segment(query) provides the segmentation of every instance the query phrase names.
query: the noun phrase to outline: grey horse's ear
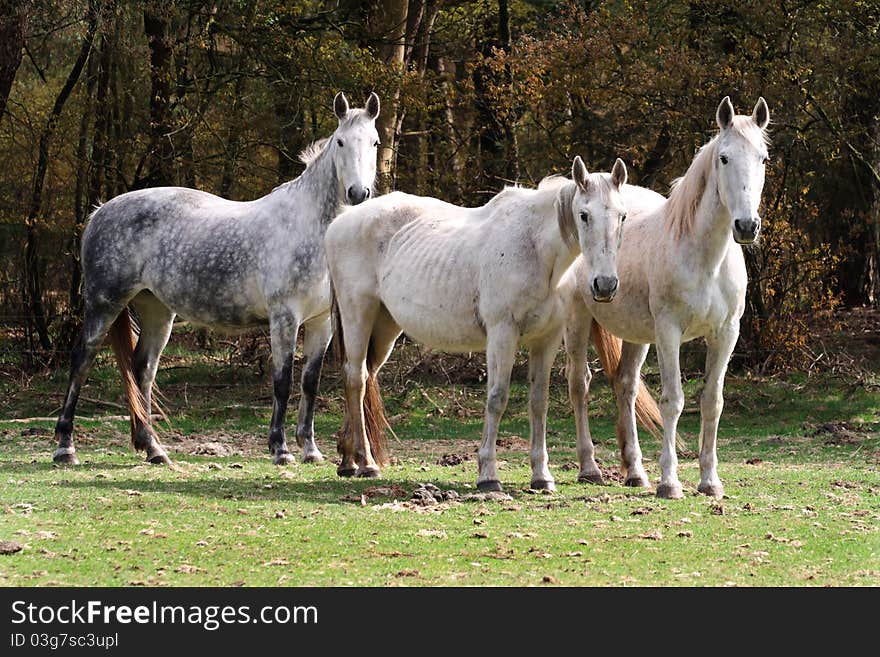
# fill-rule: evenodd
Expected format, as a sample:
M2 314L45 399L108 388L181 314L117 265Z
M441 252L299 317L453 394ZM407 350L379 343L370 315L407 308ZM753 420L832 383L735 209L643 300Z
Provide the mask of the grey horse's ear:
M735 111L729 96L725 96L719 105L716 114L716 120L719 126L723 130L729 128L732 124Z
M335 95L333 106L334 112L338 119L341 120L345 118L349 110L349 105L344 93L341 91Z
M580 156L575 156L572 167L572 180L584 191L586 191L588 186L588 171L583 161Z
M380 101L378 95L374 92L370 94L365 107L368 116L371 120L375 120L379 114L380 108Z
M754 121L760 129L764 130L770 122L769 111L766 101L763 97L759 97L753 111L752 117Z
M614 165L611 174L612 182L619 190L627 181L627 170L625 164L621 158L617 158Z

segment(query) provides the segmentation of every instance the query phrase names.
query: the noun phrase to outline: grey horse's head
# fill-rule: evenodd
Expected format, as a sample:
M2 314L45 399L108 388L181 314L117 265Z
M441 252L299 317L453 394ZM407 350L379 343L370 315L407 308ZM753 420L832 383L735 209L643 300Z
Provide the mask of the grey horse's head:
M380 111L379 97L371 92L364 109L350 108L344 93L340 92L334 97L333 109L340 123L331 138L329 146L335 165L338 180L346 201L353 205L360 203L371 196L376 173L377 149L379 145L379 137L374 123Z

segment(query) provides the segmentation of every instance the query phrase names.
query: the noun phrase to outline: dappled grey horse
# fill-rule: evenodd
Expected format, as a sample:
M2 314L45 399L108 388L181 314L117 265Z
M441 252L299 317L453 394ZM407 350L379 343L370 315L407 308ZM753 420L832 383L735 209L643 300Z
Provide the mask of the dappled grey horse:
M64 405L56 426L57 448L52 459L58 463L78 463L72 437L75 404L94 359L108 332L122 372L131 410L131 439L136 450L144 450L150 463L170 463L151 426L151 390L161 354L169 338L176 314L194 323L224 330L269 325L273 366L274 402L268 445L276 465L294 461L286 443L284 424L291 384L293 358L299 326L304 326L304 365L296 436L306 463L324 459L314 441L314 404L323 358L331 337L329 277L323 243L325 231L344 203L357 204L370 196L376 170L378 97L372 93L364 109L351 109L342 92L334 98L334 111L339 122L333 135L312 145L301 157L307 166L303 174L253 202L230 201L202 191L176 187L153 188L121 194L101 206L91 216L82 238L85 314L83 328L72 354L71 372ZM128 305L136 312L140 332L135 342Z

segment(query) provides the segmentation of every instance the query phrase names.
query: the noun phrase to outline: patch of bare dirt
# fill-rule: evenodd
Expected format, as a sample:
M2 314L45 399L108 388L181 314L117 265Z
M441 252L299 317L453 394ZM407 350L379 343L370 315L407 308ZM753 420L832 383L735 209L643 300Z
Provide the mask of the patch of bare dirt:
M13 541L3 540L5 541L0 541L0 555L7 555L14 554L21 551L24 546L20 543Z
M868 436L858 429L862 427L849 422L829 422L816 425L805 425L804 428L811 431L810 436L828 436L823 442L827 445L857 445Z
M220 457L237 456L261 456L267 453L265 438L245 433L220 431L206 432L196 435L186 435L175 431L169 432L161 432L159 438L161 443L172 452L196 455Z
M504 449L508 449L516 451L528 451L529 447L529 441L518 436L505 436L497 438L496 447Z

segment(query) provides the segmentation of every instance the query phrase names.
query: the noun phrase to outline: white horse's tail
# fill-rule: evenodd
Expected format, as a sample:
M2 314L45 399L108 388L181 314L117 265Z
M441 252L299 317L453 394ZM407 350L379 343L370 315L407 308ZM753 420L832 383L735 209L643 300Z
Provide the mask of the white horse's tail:
M387 466L390 462L388 455L385 429L387 425L381 393L376 376L377 366L371 340L366 360L367 374L363 403L364 428L374 460L381 467ZM331 314L334 331L334 355L337 362L343 370L343 383L345 386L345 350L343 326L339 311L335 289L331 283ZM353 440L347 409L343 426L338 435L337 448L340 454L343 454L342 444Z
M622 340L608 332L594 319L592 323L591 332L593 342L603 368L611 383L614 383L621 358L622 348ZM655 438L662 439L662 415L656 401L646 386L643 380L640 376L635 404L635 412L638 423ZM676 448L682 451L683 447L680 437L676 434Z

